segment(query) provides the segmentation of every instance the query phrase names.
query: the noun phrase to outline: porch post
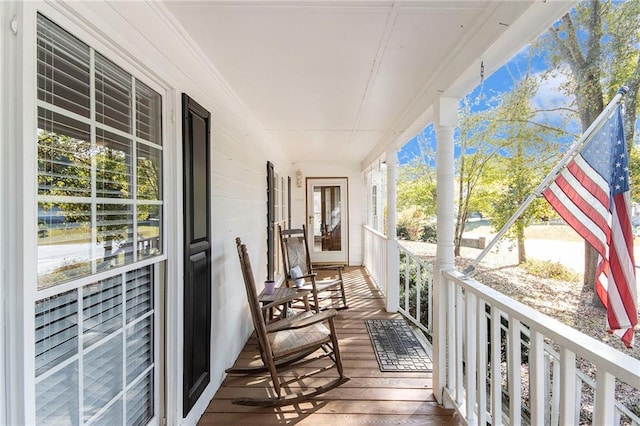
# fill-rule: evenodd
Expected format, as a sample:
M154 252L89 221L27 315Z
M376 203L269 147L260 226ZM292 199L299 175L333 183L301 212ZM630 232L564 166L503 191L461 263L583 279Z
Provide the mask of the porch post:
M454 269L454 128L457 124L457 108L458 100L454 98L442 97L435 103L435 127L437 140L436 155L437 194L436 198L437 212L437 236L436 267L434 273L434 292L433 296L434 314L433 357L434 355L433 384L434 395L439 403L443 404L443 392L446 384L446 345L447 339L446 314L450 304L447 300L446 281L442 275L442 271Z
M389 149L386 153L387 177L387 221L386 228L387 242L386 295L386 312L397 312L399 305L399 259L397 241L396 218L396 197L397 149Z

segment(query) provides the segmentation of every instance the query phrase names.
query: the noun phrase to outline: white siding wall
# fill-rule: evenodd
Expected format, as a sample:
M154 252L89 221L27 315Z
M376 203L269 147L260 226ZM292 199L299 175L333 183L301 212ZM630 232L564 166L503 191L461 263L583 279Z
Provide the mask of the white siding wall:
M299 168L302 173L302 188L297 188L294 179L292 191L292 226L297 227L304 223L306 211L305 200L305 179L321 177L348 177L348 185L349 209L348 213L349 229L349 265L362 265L363 259L363 252L362 248L363 242L362 227L366 222L366 201L367 197L365 179L358 163L334 162L330 163L304 162L297 162L294 168L289 171L290 175L295 177L295 171Z
M106 2L96 1L59 4L31 3L24 5L24 20L19 28L34 28L35 12L40 10L70 31L100 50L120 55L120 62L131 64L168 89L168 130L163 143L170 159L164 167L170 183L165 189L168 240L166 336L168 411L168 424L181 424L182 279L181 100L180 93L185 92L212 113L212 290L213 295L212 344L212 382L185 422L191 424L199 418L224 377L224 370L233 364L252 330L235 245L235 237L240 236L249 249L258 283L266 274L266 164L268 160L274 163L276 170L288 175L290 162L279 148L271 143L265 133L228 86L185 35L173 26L172 18L156 4L139 2ZM35 162L35 158L21 159L18 149L15 161ZM9 114L3 109L2 123L6 123ZM9 315L22 316L22 309L17 309ZM9 210L6 203L0 216L5 216ZM27 343L30 339L30 331L25 331ZM354 231L360 232L360 226L353 226ZM28 240L36 237L23 234ZM27 407L26 419L31 416ZM12 241L21 241L20 235Z

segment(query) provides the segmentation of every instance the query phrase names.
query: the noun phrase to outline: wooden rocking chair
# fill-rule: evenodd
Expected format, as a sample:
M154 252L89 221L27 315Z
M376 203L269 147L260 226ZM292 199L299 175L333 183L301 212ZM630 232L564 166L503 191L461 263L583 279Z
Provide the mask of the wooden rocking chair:
M349 380L344 374L333 318L338 314L336 310L328 310L318 313L307 311L292 317L266 324L262 309L259 302L249 256L245 245L241 243L240 238L235 238L248 299L261 356L264 366L260 367L235 367L228 369L226 373L235 374L240 373L244 374L269 371L275 391L275 396L260 398L241 398L233 400L234 404L258 406L279 406L292 404L307 400L314 396L321 394L342 384ZM330 369L335 366L340 377L334 379L328 378L326 384L296 393L283 395L283 388L292 383L301 383L306 378ZM327 365L288 380L281 374L284 370L313 362L320 359L327 359L332 361Z
M287 285L311 291L313 295L313 306L316 312L326 308L343 309L348 308L344 287L343 276L343 265L332 265L312 266L310 258L305 225L301 228L284 230L279 225L279 233L284 263ZM318 279L316 274L320 271L333 271L333 277Z

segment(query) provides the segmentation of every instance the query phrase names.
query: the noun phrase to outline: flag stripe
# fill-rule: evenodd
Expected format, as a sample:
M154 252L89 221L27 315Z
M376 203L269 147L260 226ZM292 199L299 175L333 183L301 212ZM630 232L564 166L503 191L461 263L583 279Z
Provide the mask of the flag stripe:
M571 173L572 175L577 176L586 191L599 200L601 205L608 205L610 200L609 187L607 181L603 179L601 175L592 168L582 155L577 155L567 168Z
M630 218L630 199L627 152L622 122L622 112L619 104L615 114L611 115L600 129L586 141L580 152L543 192L544 196L561 217L599 253L599 260L596 270L596 293L607 309L607 326L610 331L621 337L623 343L629 347L633 345L635 335L634 328L638 324L637 294L633 248L633 237Z
M590 218L583 213L579 208L577 208L570 198L554 183L548 189L544 191L543 195L559 214L575 231L592 245L602 257L606 256L606 236L603 231L592 223Z

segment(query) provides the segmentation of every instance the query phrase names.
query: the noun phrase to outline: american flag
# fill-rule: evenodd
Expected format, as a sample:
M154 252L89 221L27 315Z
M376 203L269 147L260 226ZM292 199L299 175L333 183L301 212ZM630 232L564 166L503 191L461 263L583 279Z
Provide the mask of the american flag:
M632 347L634 340L634 327L638 324L636 283L632 228L630 217L630 190L627 152L622 119L622 106L618 105L615 111L590 139L543 193L544 197L570 226L592 245L599 255L599 260L596 273L596 291L607 311L607 329L620 337L627 347Z

